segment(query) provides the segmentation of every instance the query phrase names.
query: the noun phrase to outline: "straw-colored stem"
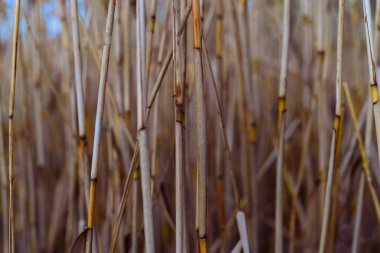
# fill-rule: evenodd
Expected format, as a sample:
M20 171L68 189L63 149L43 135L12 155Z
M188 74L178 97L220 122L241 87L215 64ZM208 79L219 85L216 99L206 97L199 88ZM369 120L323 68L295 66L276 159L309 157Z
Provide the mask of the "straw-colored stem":
M117 221L115 223L113 230L109 252L110 253L115 251L114 243L116 245L116 240L118 236L119 230L124 212L127 199L132 178L130 175L132 169L138 166L139 162L139 157L140 147L138 142L136 143L134 152L131 164L129 173L125 183L122 196L116 217L117 217ZM145 124L148 124L149 118L149 113L150 109L153 105L156 100L159 89L161 87L162 81L168 68L170 62L172 58L173 52L172 50L169 50L163 63L159 73L158 77L151 94L149 100L146 110L145 114L146 114ZM185 14L185 18L181 20L181 34L183 30L182 29L185 25L191 9L192 5L190 2L186 8Z
M8 252L13 253L15 249L14 234L14 198L13 194L14 172L13 164L14 148L14 141L13 137L14 129L14 112L15 96L16 86L17 64L18 45L19 35L20 7L20 0L17 0L15 5L14 28L13 38L12 61L12 72L10 88L9 103L9 110L8 114L9 120L9 158L8 170L9 198L9 209L8 216L9 214L8 224L9 228L8 233Z
M202 45L201 40L201 30L200 7L199 0L193 0L193 31L194 61L195 83L194 90L195 88L196 104L196 122L197 144L197 176L196 209L196 226L198 237L198 249L200 253L204 253L207 252L207 240L206 242L207 234L207 208L206 179L207 175L206 166L206 146L205 111L204 90L204 86L202 62L202 54L201 49Z
M376 65L374 57L373 42L372 19L371 13L370 4L368 0L363 0L364 21L365 27L367 47L368 62L369 76L369 82L371 90L374 117L375 121L375 128L377 143L378 147L380 145L380 111L379 94L377 81L376 74ZM378 148L378 158L380 164L380 149Z
M78 7L77 0L70 0L71 20L72 40L74 59L75 88L76 93L77 111L78 122L79 150L79 161L80 167L79 167L81 179L83 185L83 189L81 191L85 201L85 203L88 203L88 190L89 188L86 162L87 142L86 138L85 115L84 96L83 92L82 75L82 59L81 54L79 32L78 11Z
M87 226L86 245L86 252L92 252L92 243L94 224L95 197L96 191L97 174L98 170L98 164L102 123L102 119L104 107L104 102L108 72L109 61L114 17L116 3L114 0L110 0L108 7L107 20L106 24L105 37L100 75L98 98L96 116L95 122L94 143L92 160L91 169L90 186L90 190L88 204Z
M275 252L279 253L283 252L283 192L283 173L284 161L285 129L286 95L286 81L287 77L288 55L289 44L290 22L290 0L284 0L283 25L283 30L282 51L281 60L280 81L279 85L278 108L278 151L276 167L276 199L275 222Z
M173 32L173 45L174 67L174 95L175 117L175 186L176 192L175 197L176 201L175 212L176 216L175 220L176 228L176 252L180 253L184 251L183 235L185 227L184 216L183 214L185 209L184 190L184 147L183 143L184 137L184 127L183 122L185 113L184 106L184 92L186 77L186 72L185 59L186 55L185 50L185 34L181 36L180 31L180 21L181 15L184 10L184 1L178 0L172 0L173 10L174 27Z
M137 84L137 116L138 138L140 149L140 161L141 181L143 205L144 226L145 242L145 251L148 253L155 253L154 232L152 205L152 201L150 185L151 175L150 164L150 160L148 148L147 132L144 121L145 120L144 113L144 108L146 108L146 93L147 86L145 56L146 58L145 29L145 0L138 0L136 3L136 15L137 19L136 26L136 52L137 64L136 68Z
M341 120L341 116L342 104L341 100L342 74L342 63L343 35L344 13L344 0L339 0L338 20L337 43L337 56L336 79L336 95L335 114L332 137L331 144L329 164L327 181L326 190L324 196L323 212L322 221L322 226L320 239L319 246L319 252L321 253L325 252L325 247L327 235L327 230L329 222L330 211L331 201L331 193L332 189L333 175L334 167L336 163L336 156L337 146L339 134L339 128Z
M347 86L344 82L343 87L343 88L347 102L348 103L350 112L354 127L356 136L357 137L360 153L362 160L363 166L363 170L370 192L371 197L374 205L379 224L380 224L380 205L374 186L372 182L372 177L371 172L367 158L366 149L359 131L358 121L355 114L352 100L351 95Z

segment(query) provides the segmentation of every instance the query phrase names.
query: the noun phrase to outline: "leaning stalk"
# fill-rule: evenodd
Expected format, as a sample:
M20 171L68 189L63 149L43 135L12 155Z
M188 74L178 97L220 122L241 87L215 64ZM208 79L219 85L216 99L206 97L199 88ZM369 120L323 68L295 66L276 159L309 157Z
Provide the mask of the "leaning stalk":
M90 188L89 198L88 203L88 207L87 224L85 242L86 240L86 252L92 252L92 244L94 224L95 197L96 193L96 187L98 167L98 162L99 158L102 118L104 106L104 102L108 72L109 61L114 17L116 2L115 0L109 0L108 11L106 24L105 37L100 75L99 88L97 106L95 125L93 154L91 167ZM75 247L75 243L73 247Z
M324 197L323 213L322 220L322 226L320 239L319 246L319 252L322 253L325 251L325 247L327 234L328 222L330 214L331 194L332 189L333 173L334 168L336 161L337 140L339 135L339 129L341 118L342 102L341 104L342 70L342 59L343 37L344 11L344 0L339 0L338 26L337 43L337 57L336 80L336 95L335 114L332 137L331 144L330 156L328 173L326 189Z

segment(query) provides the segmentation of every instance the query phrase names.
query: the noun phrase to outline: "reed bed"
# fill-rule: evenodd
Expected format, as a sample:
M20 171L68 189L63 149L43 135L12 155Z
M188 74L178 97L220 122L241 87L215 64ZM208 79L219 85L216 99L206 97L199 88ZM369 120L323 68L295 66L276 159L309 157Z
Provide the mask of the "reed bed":
M277 252L379 252L380 218L379 186L380 180L380 122L379 91L377 82L380 45L380 1L370 0L309 1L271 0L214 0L14 0L0 0L0 120L0 252L87 252L178 252Z

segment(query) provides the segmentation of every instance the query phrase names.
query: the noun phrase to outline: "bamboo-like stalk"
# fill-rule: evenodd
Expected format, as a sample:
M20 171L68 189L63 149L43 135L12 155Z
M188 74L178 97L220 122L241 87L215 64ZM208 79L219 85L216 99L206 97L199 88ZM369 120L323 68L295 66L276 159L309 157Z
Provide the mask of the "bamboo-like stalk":
M78 10L78 5L77 0L70 0L71 25L72 37L73 52L74 58L74 64L75 84L76 98L78 123L79 151L79 170L80 180L82 184L82 189L80 190L84 203L88 203L88 190L89 188L86 162L87 142L86 133L85 114L84 97L83 88L82 65L82 61L80 45L79 31ZM86 205L86 210L88 207Z
M92 246L94 223L95 198L97 177L100 142L102 122L102 118L104 107L104 102L108 72L109 60L110 54L113 25L116 2L115 0L110 0L109 2L108 9L104 43L103 52L102 63L101 67L100 76L98 98L96 115L95 126L94 140L94 144L91 168L90 187L90 191L88 203L87 228L86 229L86 243L85 247L86 252L92 252Z
M79 136L81 140L85 141L86 136L85 121L84 97L83 93L82 76L82 63L80 45L79 32L78 11L77 0L70 0L71 20L72 40L74 59L75 86L76 92L77 104L78 122Z
M341 114L338 128L338 132L336 148L336 152L334 161L333 182L331 196L331 200L332 204L331 208L329 230L328 232L329 238L328 252L334 252L336 231L337 211L338 206L337 200L338 196L339 184L341 179L338 169L340 165L340 161L342 146L343 124L345 116L345 108L342 104Z
M194 61L195 83L196 109L196 122L197 144L197 181L196 204L196 226L198 237L198 249L200 253L204 253L207 252L207 200L206 185L207 180L206 159L206 142L205 115L204 86L202 62L201 26L200 9L199 0L193 0L193 31Z
M115 248L116 241L124 212L132 178L131 174L139 164L139 155L140 149L138 141L135 147L131 164L127 178L124 187L122 196L119 207L117 212L115 225L113 229L110 246L109 253L114 252ZM145 125L147 125L149 121L150 111L155 101L156 101L157 95L168 67L173 55L173 50L170 49L167 54L158 75L156 82L152 91L150 95L146 109L145 115L146 115L145 121ZM181 21L181 26L180 32L182 33L188 17L192 7L191 1L187 6L185 12L185 16Z
M180 29L180 20L182 13L184 10L185 1L179 0L172 0L173 10L173 17L174 21L173 38L174 73L174 95L175 117L175 186L176 192L175 196L176 210L175 214L176 234L176 252L180 253L184 251L184 242L183 244L185 226L184 215L185 206L184 193L184 147L183 143L184 139L184 117L185 113L184 104L184 95L186 76L186 63L185 59L186 55L185 48L185 34L181 36Z
M13 162L14 150L14 114L15 96L16 86L17 64L18 47L19 35L19 29L21 1L17 0L15 6L14 27L12 51L12 69L10 89L9 102L9 109L8 113L9 121L9 127L8 131L9 137L9 156L8 173L9 195L9 207L8 216L9 214L8 224L9 228L8 233L8 252L13 253L15 249L14 232L14 198L13 194L14 174Z
M372 19L369 1L367 0L363 0L363 5L364 19L366 35L367 52L368 58L369 80L371 91L375 124L376 135L377 145L380 146L380 103L378 103L379 98L379 94L377 81L376 76L376 65L374 56L372 26ZM378 158L380 164L380 149L378 149Z
M342 59L343 37L344 13L344 0L339 0L338 20L337 43L337 57L336 80L336 95L335 114L332 137L331 144L329 164L327 182L324 199L321 234L319 245L319 252L322 253L325 251L325 247L326 241L328 224L330 214L331 194L334 168L336 161L337 140L339 135L339 129L341 118L342 104L341 99L342 79Z
M286 119L285 121L286 103L286 81L287 77L288 55L290 27L290 0L284 0L283 25L283 34L282 49L281 62L280 81L279 85L278 108L278 151L276 167L276 188L275 233L275 252L279 253L283 252L283 185L284 153L284 147L285 127Z
M147 136L147 132L144 121L145 120L144 113L144 108L146 108L146 93L145 89L147 89L146 68L145 61L146 61L145 27L145 0L137 0L136 13L137 18L136 27L136 35L137 81L137 116L138 138L140 149L140 164L143 205L144 226L145 242L145 251L149 253L155 253L154 233L151 192L150 185L150 178L151 176Z

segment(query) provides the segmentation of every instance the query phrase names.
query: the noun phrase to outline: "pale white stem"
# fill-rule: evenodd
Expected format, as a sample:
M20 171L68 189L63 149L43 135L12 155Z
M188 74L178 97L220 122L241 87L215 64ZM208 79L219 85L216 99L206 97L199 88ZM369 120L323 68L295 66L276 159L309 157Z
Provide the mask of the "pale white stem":
M141 180L143 203L144 226L145 244L145 251L148 253L154 253L155 251L153 218L152 207L152 201L150 184L151 178L150 161L149 156L147 136L147 131L144 124L145 119L144 114L146 106L146 91L147 87L145 65L146 58L145 51L146 51L145 40L145 0L138 0L136 3L136 13L137 17L136 28L136 52L137 64L136 68L137 84L137 114L138 135L138 139L140 146L140 160Z
M110 1L108 11L106 26L105 37L100 74L99 88L98 95L97 107L95 123L94 140L93 155L92 159L91 174L91 178L96 180L97 176L100 144L102 118L104 107L104 102L108 73L109 59L110 55L111 43L113 24L115 9L115 3L111 0Z
M237 225L238 223L238 228L240 236L240 240L242 244L243 251L244 253L248 253L250 252L249 247L247 230L246 223L245 215L243 212L239 211L238 211L236 215Z
M84 98L82 80L82 64L80 47L79 30L78 11L77 0L71 0L70 2L72 34L74 57L75 82L77 104L78 121L79 135L80 137L84 137L86 135L85 126L85 119Z

